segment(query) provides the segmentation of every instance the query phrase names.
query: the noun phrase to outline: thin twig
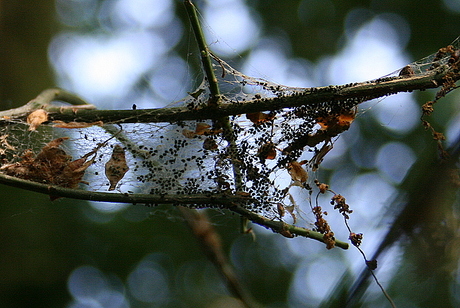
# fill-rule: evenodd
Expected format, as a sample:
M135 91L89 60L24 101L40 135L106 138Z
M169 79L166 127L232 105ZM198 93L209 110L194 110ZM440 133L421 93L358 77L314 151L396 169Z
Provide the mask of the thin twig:
M313 239L324 242L324 235L318 232L313 231L308 229L291 225L281 221L272 220L262 216L250 211L243 207L236 204L233 204L229 209L247 218L254 223L261 225L285 236L292 237L288 235L294 235L307 237ZM335 245L343 249L348 249L350 244L337 240L335 240Z
M360 248L358 243L352 241L352 243L362 255L369 273L373 276L374 280L379 287L386 298L390 304L392 308L396 308L396 306L392 298L391 297L380 282L374 272L377 260L374 259L370 261L368 260L364 251ZM344 217L344 221L347 228L350 234L352 234L352 231L348 223L347 218Z
M211 94L210 101L208 105L212 107L220 107L221 99L220 90L218 82L212 66L211 55L204 36L200 22L198 17L197 10L190 0L186 0L184 1L200 51L203 66L207 76ZM243 180L239 164L239 160L237 156L237 149L236 138L228 116L225 116L217 119L216 123L222 127L224 137L228 142L228 155L232 162L232 168L234 177L236 193L243 191ZM248 222L246 218L242 217L241 225L242 229L242 232L246 233Z
M73 189L34 182L10 176L0 173L0 184L3 184L27 190L54 196L61 197L84 200L136 204L143 204L149 206L164 204L204 207L213 207L227 209L246 217L253 222L260 225L273 230L274 232L281 233L287 230L294 235L307 237L324 243L323 234L282 222L268 219L244 208L243 206L253 201L250 197L223 193L186 195L163 195L141 194L116 193L88 191L77 189ZM336 240L336 246L346 250L349 246L348 243Z
M211 99L209 103L210 106L214 106L218 104L220 99L220 90L218 84L218 82L213 69L209 50L206 43L200 22L198 16L196 8L190 0L185 0L184 3L191 22L192 27L194 32L196 41L197 41L204 70L206 74L208 81L211 93Z

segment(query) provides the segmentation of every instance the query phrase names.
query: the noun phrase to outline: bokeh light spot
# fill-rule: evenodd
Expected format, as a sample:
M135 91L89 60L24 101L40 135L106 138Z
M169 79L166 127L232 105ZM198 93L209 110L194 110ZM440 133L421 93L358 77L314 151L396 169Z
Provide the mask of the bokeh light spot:
M229 1L225 0L225 6L221 2L223 1L212 1L205 7L204 14L204 30L206 38L212 50L221 56L233 56L246 50L252 46L257 39L260 31L258 27L257 16L254 12L250 12L248 7L240 0Z
M376 164L380 171L384 174L393 182L397 184L401 182L404 178L412 165L415 161L416 157L412 150L406 145L402 143L398 142L390 142L381 147L377 155L377 162Z
M160 265L150 261L143 261L130 273L127 281L130 292L137 300L148 303L156 303L158 304L166 302L169 296L169 290L167 278L167 274Z

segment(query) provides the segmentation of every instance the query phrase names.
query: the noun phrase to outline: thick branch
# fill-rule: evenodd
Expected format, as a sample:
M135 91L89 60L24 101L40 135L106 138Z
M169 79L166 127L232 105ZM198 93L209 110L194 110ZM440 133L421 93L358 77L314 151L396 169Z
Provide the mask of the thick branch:
M278 110L282 108L305 106L320 106L320 104L338 102L353 99L356 103L401 92L410 92L416 90L422 90L441 87L445 77L449 72L449 66L446 64L428 72L422 75L384 78L366 82L337 86L332 86L300 89L294 95L258 99L242 102L220 103L218 107L205 107L191 110L185 106L181 107L135 110L92 110L69 108L62 108L50 105L42 107L48 111L51 120L87 122L103 121L105 123L148 123L171 122L190 120L218 119L223 117L261 111ZM6 116L12 118L25 118L26 116L23 109L18 108L11 110L0 112L0 117ZM27 110L31 112L30 105ZM61 96L59 100L65 100ZM37 101L38 97L33 101Z

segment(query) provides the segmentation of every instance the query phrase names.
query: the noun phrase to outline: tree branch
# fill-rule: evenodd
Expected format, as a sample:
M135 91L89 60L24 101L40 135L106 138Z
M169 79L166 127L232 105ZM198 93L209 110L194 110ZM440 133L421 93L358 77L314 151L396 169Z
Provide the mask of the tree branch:
M254 223L265 227L275 232L285 235L285 231L289 231L293 235L301 236L324 242L323 238L323 234L307 229L288 224L284 222L280 221L271 220L246 209L243 206L254 201L251 197L247 196L222 193L186 195L163 195L141 194L116 193L88 191L77 189L66 188L44 184L34 182L10 176L0 173L0 184L3 184L56 197L64 197L81 200L136 204L139 203L148 206L153 206L161 204L182 205L192 207L211 207L226 209L239 214L245 217ZM336 246L344 249L348 249L348 243L336 240Z
M4 111L0 111L0 118L4 119L13 118L25 118L30 113L35 110L43 108L44 109L51 112L58 113L62 107L50 105L52 101L62 101L73 105L73 110L82 109L95 109L95 106L88 103L76 95L65 90L57 88L51 88L43 91L35 98L30 101L26 104L18 108L8 110Z
M206 43L198 17L196 8L190 0L185 0L184 2L191 22L200 51L202 62L208 81L211 94L208 104L208 106L212 108L219 107L222 102L219 85L213 69L209 49ZM228 152L232 163L232 167L234 178L234 183L236 192L240 192L243 191L243 181L241 171L238 163L236 138L230 121L228 115L218 118L215 122L216 126L220 126L223 130L223 136L228 142ZM241 231L246 232L248 223L247 219L243 217L241 221Z
M191 109L185 106L179 107L133 110L95 110L64 108L57 106L49 105L51 96L46 96L46 100L42 98L44 93L57 90L51 89L46 90L33 100L33 104L29 103L22 107L0 112L0 121L7 121L5 117L16 119L25 119L28 113L38 108L42 108L48 111L50 120L85 122L103 121L105 123L149 123L172 122L190 120L218 119L227 116L263 111L278 110L284 108L306 106L318 107L327 103L332 104L349 100L353 100L356 105L368 100L402 92L411 92L415 90L423 90L441 87L444 82L444 78L451 72L449 64L444 64L421 75L388 77L365 82L336 86L318 87L299 89L293 95L270 98L255 99L242 102L233 101L220 103L218 107L208 106L196 109ZM53 100L61 100L72 104L79 102L74 95L67 96L59 95ZM453 81L457 81L460 77L456 73Z
M207 45L205 39L198 17L196 8L193 3L189 0L185 0L184 3L191 22L191 23L200 52L203 67L207 77L210 89L211 95L209 105L216 105L221 97L217 79L215 75L210 56L210 53Z
M226 257L222 247L221 238L215 229L205 212L192 210L182 207L178 207L178 208L184 217L193 234L197 239L201 245L203 251L215 266L226 282L228 290L237 298L241 301L244 306L248 308L257 308L261 307L244 287L239 280L232 266Z

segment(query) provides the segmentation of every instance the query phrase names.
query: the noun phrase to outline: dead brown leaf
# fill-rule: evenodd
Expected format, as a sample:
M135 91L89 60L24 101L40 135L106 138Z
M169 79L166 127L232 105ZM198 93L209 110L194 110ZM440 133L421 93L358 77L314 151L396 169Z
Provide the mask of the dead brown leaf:
M48 121L48 112L42 109L38 109L29 114L27 118L27 122L29 125L29 131L35 131L39 125L40 125L44 122Z

